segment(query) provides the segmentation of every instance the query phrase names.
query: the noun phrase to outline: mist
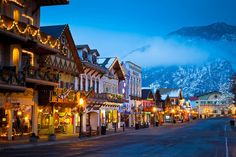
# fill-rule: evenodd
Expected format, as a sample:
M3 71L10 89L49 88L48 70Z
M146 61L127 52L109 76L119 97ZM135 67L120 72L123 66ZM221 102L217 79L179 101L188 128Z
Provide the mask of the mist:
M236 66L234 59L236 55L236 48L234 42L222 41L210 41L202 39L188 39L180 37L175 37L167 38L158 37L151 39L148 43L133 50L121 59L125 60L129 60L134 62L143 67L165 66L182 65L198 65L217 58L222 58L230 61L235 70Z

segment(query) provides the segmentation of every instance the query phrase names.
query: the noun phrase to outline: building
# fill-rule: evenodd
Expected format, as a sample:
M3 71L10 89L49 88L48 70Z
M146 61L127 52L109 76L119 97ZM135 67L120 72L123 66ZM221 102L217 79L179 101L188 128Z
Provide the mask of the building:
M7 137L10 141L13 135L20 134L28 134L33 132L37 135L38 130L37 127L37 108L42 91L46 89L52 89L58 85L58 74L40 68L38 62L38 58L48 54L55 54L60 52L60 41L48 34L44 33L40 30L40 6L47 6L63 4L68 4L68 0L58 0L56 1L52 0L30 1L17 1L3 0L0 5L0 84L0 106L1 110L0 114L1 118L1 128L0 135Z
M77 51L75 44L68 25L56 25L54 26L45 26L40 28L42 32L49 34L60 42L60 52L56 54L50 55L45 55L39 58L39 64L42 68L49 72L59 74L58 78L59 84L53 90L49 88L44 90L39 98L38 117L38 126L39 134L61 134L59 133L68 134L74 134L77 132L80 122L77 109L78 105L77 95L79 94L79 86L78 81L82 72L83 74L83 67L79 57Z
M142 105L140 111L138 108L138 112L139 114L137 115L141 115L140 119L138 116L138 122L142 124L150 123L150 124L154 125L154 124L157 120L157 109L155 103L155 101L153 93L151 89L142 89Z
M124 103L122 108L121 110L122 114L122 118L126 125L127 126L132 127L130 126L135 126L136 121L135 117L136 113L135 113L142 104L141 98L142 96L142 90L141 92L142 84L142 72L141 67L137 65L130 61L125 61L127 62L122 62L122 66L125 72L125 80L120 83L119 88L120 92L124 94L126 100L128 100L128 104L127 102Z
M199 116L199 118L215 117L217 116L229 114L229 113L233 111L230 111L230 107L232 103L232 100L224 97L225 96L221 93L216 91L212 92L211 92L203 94L199 96L196 97L198 98L196 101L196 106L198 110Z
M163 112L164 110L163 118L164 122L176 122L174 121L179 120L183 121L183 119L188 119L189 117L190 116L185 116L189 114L186 110L185 112L186 107L185 101L183 97L182 89L172 88L160 88L158 90L161 96L161 100L163 101Z
M100 92L104 95L103 104L100 108L101 118L100 116L101 124L102 125L104 125L109 129L120 127L120 114L119 110L125 100L124 99L124 95L121 93L119 93L118 86L119 86L119 82L125 80L125 74L121 65L117 57L110 57L108 58L100 58L99 57L98 62L102 67L107 69L109 73L107 73L101 77L102 86L101 87Z
M102 76L108 73L107 69L99 65L97 61L99 56L100 56L99 52L95 49L89 49L91 48L87 45L77 45L77 51L82 62L84 70L84 73L80 75L79 82L79 90L80 90L85 93L89 93L89 92L93 91L93 94L88 97L84 109L85 111L83 115L83 125L82 123L83 132L87 132L91 130L93 131L97 131L98 127L102 126L101 125L100 119L101 111L100 109L104 104L106 96L103 93L102 86Z

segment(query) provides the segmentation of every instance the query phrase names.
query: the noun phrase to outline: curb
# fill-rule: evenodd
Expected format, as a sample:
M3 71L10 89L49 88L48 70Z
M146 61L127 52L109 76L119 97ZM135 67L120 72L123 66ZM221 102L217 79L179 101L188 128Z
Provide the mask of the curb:
M0 149L0 152L5 150L12 149L16 149L27 148L43 146L47 146L59 144L64 144L80 142L93 140L97 139L101 139L101 138L114 136L124 134L132 133L138 131L136 130L131 130L133 131L124 132L112 133L108 135L102 135L93 137L89 137L84 139L77 139L65 140L49 142L44 142L32 143L24 144L20 144L9 146L3 147L5 148L1 147Z
M109 134L107 135L103 135L91 137L79 139L78 137L76 140L76 138L68 140L61 140L49 142L50 141L42 142L42 141L37 143L33 143L21 144L14 145L2 147L0 148L0 152L5 150L14 149L30 148L34 147L47 146L61 144L75 143L78 142L89 141L103 138L108 137L119 135L123 135L130 134L142 131L151 128L148 128L144 129L138 129L140 130L132 129L133 130L122 132L124 131ZM161 125L163 126L155 127L156 128L162 128L164 127L169 128L167 127L172 125ZM192 124L190 123L183 123L185 124L180 126L183 126L187 124Z

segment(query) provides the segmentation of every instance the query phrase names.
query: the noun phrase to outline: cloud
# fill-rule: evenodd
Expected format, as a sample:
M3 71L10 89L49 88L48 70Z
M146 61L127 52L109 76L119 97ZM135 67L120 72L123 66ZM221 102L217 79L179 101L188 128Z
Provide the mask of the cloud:
M192 64L196 64L204 62L208 60L209 56L209 54L203 49L187 45L184 43L177 42L176 40L170 39L165 39L158 37L151 39L148 46L149 47L145 46L146 48L141 50L137 49L124 58L124 60L130 60L137 63L138 64L145 67L154 66L160 66L179 65Z
M171 38L153 37L142 36L126 32L114 32L109 30L105 30L94 28L85 28L71 25L70 29L71 28L73 35L76 44L88 44L92 48L96 48L100 53L101 57L118 56L121 60L125 61L129 60L143 67L164 66L178 65L201 64L209 60L217 58L223 58L229 60L233 65L236 70L236 61L234 60L235 56L236 50L235 44L225 41L210 41L198 39L191 40L191 39L172 37Z

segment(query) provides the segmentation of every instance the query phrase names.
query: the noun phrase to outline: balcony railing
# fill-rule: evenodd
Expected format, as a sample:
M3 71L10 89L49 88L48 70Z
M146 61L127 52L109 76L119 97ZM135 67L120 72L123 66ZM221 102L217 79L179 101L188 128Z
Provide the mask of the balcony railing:
M0 15L0 29L5 31L7 32L11 32L18 36L23 37L27 39L30 39L44 45L49 47L53 49L57 49L60 50L60 41L56 39L51 36L44 33L40 31L40 29L34 26L21 22L16 21L6 16L2 15Z
M50 102L59 103L71 103L76 104L77 102L77 92L74 90L68 89L56 88L55 90L50 92Z
M21 71L16 72L16 67L14 66L5 66L1 68L0 69L0 81L9 85L11 85L24 86L25 84L25 72Z
M58 83L59 81L59 74L57 74L41 70L40 68L32 67L31 67L27 70L26 77L29 78L34 79L47 81L52 82Z
M125 96L121 94L105 93L95 93L95 94L89 97L89 98L93 99L97 99L105 101L119 103L123 103L125 101L124 97Z
M5 66L1 68L0 69L0 82L4 83L3 84L21 86L25 86L26 79L28 78L40 80L47 81L55 83L58 83L59 79L59 75L57 74L46 72L39 69L39 68L32 67L31 66L29 70L19 71L17 72L15 66Z

